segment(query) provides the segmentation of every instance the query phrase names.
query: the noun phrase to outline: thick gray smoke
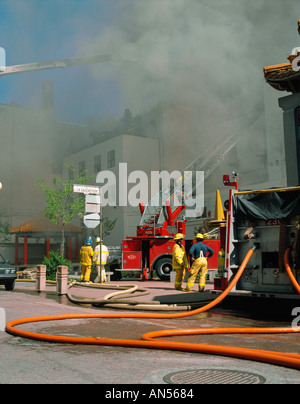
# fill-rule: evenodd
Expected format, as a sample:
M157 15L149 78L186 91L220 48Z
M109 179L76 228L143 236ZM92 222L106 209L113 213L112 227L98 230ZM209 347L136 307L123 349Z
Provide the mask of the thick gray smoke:
M299 5L297 0L282 1L256 0L250 2L241 0L139 0L128 2L128 12L119 17L117 21L98 36L81 38L78 47L78 53L94 54L100 51L111 52L130 62L120 62L116 68L106 67L108 77L113 74L122 87L124 103L136 112L154 102L162 100L200 106L202 112L200 118L202 127L233 118L262 107L263 66L284 62L288 53L299 42L296 28ZM92 70L95 78L103 73L103 66L94 66Z
M40 108L41 81L48 80L54 81L54 110L56 120L82 124L89 114L103 123L108 104L118 120L125 109L130 108L134 116L150 110L161 101L171 104L192 107L197 112L189 119L189 109L183 110L184 131L178 135L178 115L175 110L169 115L168 132L175 135L167 143L164 170L182 169L195 158L204 153L212 146L241 128L241 118L256 113L257 119L250 129L245 124L243 130L250 140L239 145L239 153L226 160L227 170L236 168L246 173L253 171L252 178L257 178L257 170L263 174L267 160L264 109L264 66L285 62L292 49L300 44L297 27L299 0L165 0L44 0L0 0L0 9L8 11L11 18L9 24L0 16L3 41L0 46L6 48L8 65L60 58L110 53L116 56L116 62L40 73L30 73L3 80L4 85L11 84L10 93L5 96L1 86L1 103L8 104L15 100L21 107ZM33 112L20 110L18 106L11 108L1 107L2 137L0 146L2 181L10 184L11 190L1 192L9 213L16 216L15 222L20 222L18 215L31 217L33 213L30 201L37 176L52 176L53 163L47 153L51 145L51 137L59 138L56 127L46 114L34 120ZM27 195L28 204L14 207L11 202L18 203L19 183L23 186L21 191ZM273 105L281 113L276 103L280 94L273 89ZM25 161L26 171L21 163L17 153L17 149ZM99 18L110 7L108 19ZM36 155L43 163L37 168ZM220 173L215 173L216 178L220 179Z
M266 138L265 91L271 94L269 110L276 110L279 117L282 113L277 104L277 98L284 95L268 88L263 76L263 66L287 62L286 58L294 47L300 45L300 39L297 32L297 21L300 17L298 0L255 0L250 2L242 0L139 0L127 2L127 11L120 15L116 22L101 32L99 36L83 36L78 43L78 53L93 54L101 52L111 52L121 59L113 66L105 66L107 80L118 82L121 89L122 104L132 109L133 114L142 113L160 101L194 107L197 112L185 126L187 131L178 136L178 121L168 121L169 133L174 133L174 139L167 144L163 169L182 169L201 154L203 158L222 141L235 133L239 133L242 139L213 174L207 184L213 191L221 182L222 174L236 170L242 175L244 186L268 186L273 165L277 163L278 171L275 186L284 185L284 160L282 135L278 134L271 139ZM95 65L90 68L94 78L103 77L104 67ZM267 142L275 144L279 157L272 152L268 156Z

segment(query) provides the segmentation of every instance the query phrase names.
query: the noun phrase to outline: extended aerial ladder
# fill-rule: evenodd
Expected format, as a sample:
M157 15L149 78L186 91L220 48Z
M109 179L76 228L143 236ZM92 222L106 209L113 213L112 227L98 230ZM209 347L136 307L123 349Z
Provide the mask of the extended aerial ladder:
M3 76L20 73L43 70L61 68L65 68L69 67L82 65L93 64L113 61L118 59L110 54L103 54L101 55L87 56L67 58L57 59L26 64L17 65L9 66L0 66L0 77Z
M178 178L173 179L173 185L169 184L154 196L146 205L140 204L141 220L137 230L136 236L126 238L122 243L122 267L120 271L143 271L143 278L147 280L154 270L159 278L164 279L169 279L172 268L172 250L174 243L173 239L176 232L185 234L185 228L187 220L185 216L186 210L185 201L194 199L191 197L199 184L195 181L188 181L188 186L183 186L184 181L186 176L191 175L197 171L204 171L203 182L217 168L240 139L244 128L252 125L258 118L257 114L251 114L232 135L207 149L184 170L185 174L178 173ZM211 277L218 269L218 254L216 253L208 262L208 269ZM220 239L206 239L204 242L217 252L220 250ZM185 239L186 250L189 250L194 241L193 239ZM189 205L188 209L193 209Z
M202 154L185 168L184 173L175 180L173 185L169 184L153 197L146 205L140 204L140 209L142 216L138 230L138 235L152 236L173 235L176 230L174 226L176 218L179 221L184 219L185 207L184 200L191 199L194 192L198 185L195 181L186 181L189 186L182 187L188 176L200 171L204 172L203 181L209 177L225 158L227 154L231 151L241 137L241 132L242 128L251 126L258 118L257 114L251 114L233 134L226 139L215 144L206 149ZM167 227L171 227L173 231L170 234L167 230ZM188 208L193 210L193 207Z

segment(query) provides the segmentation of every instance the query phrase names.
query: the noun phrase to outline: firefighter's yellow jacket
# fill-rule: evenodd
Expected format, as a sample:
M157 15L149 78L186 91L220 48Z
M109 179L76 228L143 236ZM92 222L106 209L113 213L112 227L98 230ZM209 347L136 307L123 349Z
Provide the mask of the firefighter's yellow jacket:
M182 244L181 246L177 243L176 242L173 248L172 263L173 269L183 269L188 267L188 263L186 253L185 248Z
M85 245L81 247L80 252L80 264L83 265L88 266L92 265L92 260L94 253L93 249L91 246Z

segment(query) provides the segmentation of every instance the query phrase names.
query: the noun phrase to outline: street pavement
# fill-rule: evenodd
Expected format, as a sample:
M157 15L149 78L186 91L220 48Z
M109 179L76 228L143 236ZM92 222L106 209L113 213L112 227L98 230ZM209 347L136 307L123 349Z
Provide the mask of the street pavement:
M177 374L180 382L182 375L193 372L197 375L200 371L207 370L223 371L227 374L241 373L259 375L266 384L300 384L300 374L298 370L240 359L192 353L105 346L91 346L42 342L14 336L4 332L3 317L0 323L0 384L72 384L129 385L167 385L173 378L169 375ZM22 329L58 335L87 336L112 338L139 339L146 332L182 328L217 327L243 327L290 326L290 319L277 321L260 317L251 313L217 307L207 312L181 319L81 319L39 323L23 325ZM65 296L57 296L55 286L48 286L45 292L36 292L34 283L18 282L14 291L10 292L0 286L0 314L5 313L5 322L26 317L47 315L109 312L120 311L111 309L94 307L88 304L74 304ZM205 343L300 353L298 333L278 335L215 335L184 337L177 337L176 340L190 342ZM185 293L174 291L170 283L149 281L141 283L133 281L127 282L122 281L118 283L138 283L140 287L149 289L149 295L140 298L146 300L177 299L182 301ZM95 289L75 288L73 293L81 297L96 298ZM200 294L191 292L189 299L193 301ZM105 290L104 295L110 292Z

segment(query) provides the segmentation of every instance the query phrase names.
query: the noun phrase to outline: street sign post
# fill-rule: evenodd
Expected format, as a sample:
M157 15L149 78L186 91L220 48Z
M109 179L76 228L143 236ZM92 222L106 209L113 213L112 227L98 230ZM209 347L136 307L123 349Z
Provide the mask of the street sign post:
M95 186L75 184L73 186L73 192L77 193L81 193L85 194L85 212L86 214L83 219L84 225L88 228L96 228L99 224L100 242L100 283L102 283L102 276L101 278L102 270L101 271L102 264L102 218L102 212L101 197L100 195L101 191L101 187Z
M100 213L100 195L98 195L86 194L85 199L85 212L88 213Z
M101 222L101 208L100 191L100 187L96 186L75 184L73 186L73 192L77 193L81 193L85 194L85 213L88 213L84 217L83 221L86 227L91 228L96 228Z
M100 187L96 186L85 185L75 184L73 186L73 192L78 193L82 193L87 195L90 194L96 195L100 195Z

